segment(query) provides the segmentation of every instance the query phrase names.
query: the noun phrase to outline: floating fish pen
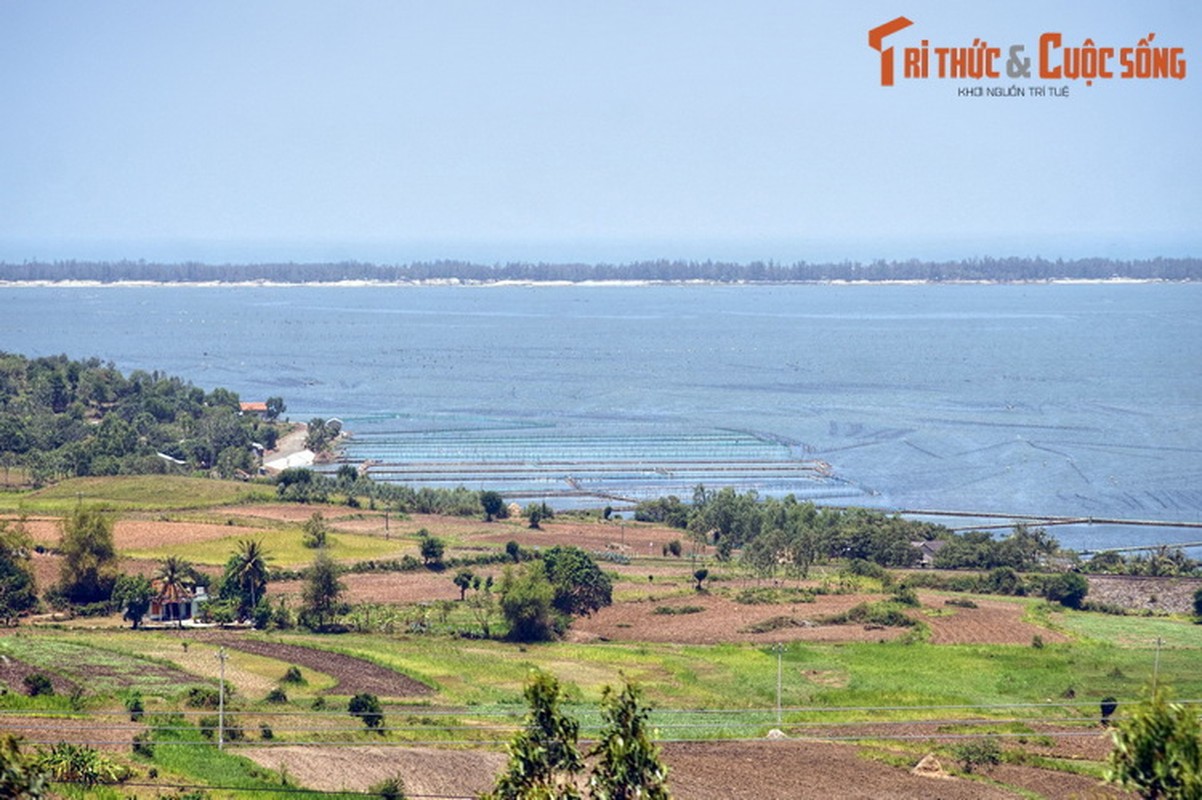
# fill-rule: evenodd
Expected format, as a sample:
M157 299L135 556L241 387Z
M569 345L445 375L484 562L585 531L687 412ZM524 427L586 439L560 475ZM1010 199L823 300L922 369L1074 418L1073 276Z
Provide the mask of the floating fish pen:
M774 496L793 494L800 499L848 502L864 500L865 492L836 478L825 461L803 458L804 447L798 443L750 432L730 431L564 430L551 426L458 428L450 427L420 429L413 426L377 425L359 429L347 423L355 433L346 445L341 462L359 467L377 481L405 484L416 487L491 489L518 503L543 500L561 508L589 507L605 503L632 504L647 498L671 495L689 499L699 483L710 489L727 487Z

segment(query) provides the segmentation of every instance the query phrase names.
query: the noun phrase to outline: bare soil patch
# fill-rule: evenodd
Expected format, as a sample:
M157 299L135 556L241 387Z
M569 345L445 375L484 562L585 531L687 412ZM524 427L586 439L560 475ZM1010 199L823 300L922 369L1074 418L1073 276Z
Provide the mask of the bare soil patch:
M1089 585L1088 600L1133 610L1169 613L1193 613L1193 594L1202 588L1202 579L1191 578L1118 576L1087 575Z
M618 603L574 622L568 637L577 641L595 640L665 642L688 644L713 644L727 642L771 643L781 641L842 642L851 641L888 641L903 634L905 629L871 627L860 625L821 625L815 621L822 617L838 614L867 599L878 599L861 595L819 595L814 603L778 604L740 604L721 596L705 592L695 592L688 596L673 595L660 601ZM776 617L792 617L800 624L761 633L748 632L747 627ZM703 610L694 613L674 614L655 613L656 606L697 606Z
M1046 643L1067 641L1067 637L1059 633L1023 620L1024 606L1020 603L1002 601L976 600L977 608L952 607L944 605L945 598L920 592L920 598L925 605L945 611L955 610L950 616L921 617L931 628L930 642L937 644L1031 644L1037 634Z
M129 754L133 737L147 729L143 724L131 722L126 712L101 718L75 719L56 716L34 717L9 716L5 718L1 732L23 739L21 746L23 753L35 752L35 746L48 746L63 742L87 742L98 750Z
M263 766L277 771L282 767L304 787L329 791L364 791L383 780L396 775L403 777L407 795L415 797L474 797L491 788L494 777L506 764L506 756L501 752L471 749L444 749L370 746L356 747L279 746L268 748L246 748L238 752Z
M170 545L185 544L223 539L239 533L239 527L210 523L158 520L121 519L116 521L113 532L114 543L118 551L139 550L147 550Z
M1015 786L1048 798L1079 798L1091 800L1109 800L1121 798L1132 798L1136 796L1112 786L1107 786L1089 777L1045 770L1027 766L1009 765L1000 765L993 768L987 773L990 778L1004 783L1010 786Z
M791 740L668 743L663 746L663 758L669 769L669 781L673 796L679 800L699 800L720 797L730 800L763 800L767 798L838 798L850 800L904 799L989 800L1016 796L997 788L961 779L939 780L911 775L907 770L859 757L856 746L822 742Z
M18 516L2 515L0 519L4 519L14 525L22 523L36 545L54 546L58 544L61 538L62 531L60 519L56 517L28 517L22 520Z
M663 759L669 770L669 788L677 800L764 800L768 798L829 798L873 800L886 797L901 800L1011 800L1019 795L1003 788L961 778L937 780L911 775L908 770L861 757L857 746L804 740L766 740L667 743L662 746ZM284 747L249 748L241 753L267 768L284 769L306 787L324 790L365 790L378 781L399 773L411 795L433 797L469 797L488 789L507 760L503 753L483 750L392 747ZM991 777L1014 785L1029 786L1049 797L1088 796L1094 784L1089 779L1031 768L1007 767L996 770ZM1100 797L1121 797L1125 795L1106 793Z
M615 522L581 522L570 520L545 522L540 529L531 529L522 521L510 520L491 524L496 530L487 529L475 538L480 541L502 544L514 539L523 547L545 547L573 545L589 551L614 551L633 557L660 556L665 545L674 540L681 539L685 553L691 553L695 546L698 556L711 555L714 548L697 546L688 541L685 531L656 525Z
M328 651L297 645L246 638L220 631L208 631L195 634L195 638L254 654L309 668L334 677L337 681L328 693L351 695L363 692L385 697L405 697L430 694L433 690L421 682L395 671L366 660Z
M405 604L459 599L459 590L453 583L454 571L432 572L423 570L410 572L353 573L343 574L340 579L347 586L342 599L352 603L372 603ZM273 597L287 596L298 598L301 593L303 581L293 580L270 583L270 592ZM488 574L473 567L477 574Z

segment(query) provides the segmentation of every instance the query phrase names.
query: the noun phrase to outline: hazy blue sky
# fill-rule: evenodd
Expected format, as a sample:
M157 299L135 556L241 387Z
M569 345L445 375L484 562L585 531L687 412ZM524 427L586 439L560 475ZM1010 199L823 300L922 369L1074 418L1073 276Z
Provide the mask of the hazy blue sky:
M995 255L1202 255L1202 2L770 2L638 1L238 2L0 1L0 259L311 260L331 258L393 262L442 257L479 260L621 260L662 257L809 260ZM1156 45L1185 47L1185 80L924 80L879 86L879 55L867 46L867 30L904 13L916 24L888 40L900 47L917 45L1024 44L1033 56L1041 33L1060 30L1067 45L1133 46L1151 31ZM1069 86L1069 98L959 97L960 86Z

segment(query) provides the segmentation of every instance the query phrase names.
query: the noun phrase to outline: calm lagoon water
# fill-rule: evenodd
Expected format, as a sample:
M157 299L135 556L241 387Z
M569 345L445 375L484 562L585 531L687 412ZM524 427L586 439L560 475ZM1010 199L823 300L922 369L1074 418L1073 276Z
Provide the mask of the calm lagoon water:
M790 491L829 503L1202 522L1202 284L1107 284L1099 285L482 286L260 287L1 287L0 349L32 355L98 356L127 371L159 369L204 387L227 386L248 399L282 395L292 419L337 416L356 434L349 456L394 463L492 462L494 469L467 482L522 492L583 492L633 497L728 483L775 493ZM1100 547L1154 541L1202 541L1202 530L1084 526L1056 530L1066 545ZM445 464L424 479L463 482L466 476ZM823 476L812 471L816 461L830 466Z

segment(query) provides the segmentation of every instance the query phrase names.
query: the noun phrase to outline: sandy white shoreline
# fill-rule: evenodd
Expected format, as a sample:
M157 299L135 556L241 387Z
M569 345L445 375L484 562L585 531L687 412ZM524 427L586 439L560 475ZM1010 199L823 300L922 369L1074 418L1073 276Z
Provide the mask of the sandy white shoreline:
M456 287L570 287L615 288L657 286L852 286L1048 285L1194 284L1202 281L1116 277L1103 279L1069 278L1022 280L983 279L977 280L962 279L941 281L923 280L863 280L835 279L816 281L719 281L700 279L678 280L616 280L554 281L508 280L486 281L466 279L435 279L404 281L341 280L336 281L282 282L262 280L244 281L88 281L75 280L0 281L0 288L53 288L76 289L131 288L287 288Z

